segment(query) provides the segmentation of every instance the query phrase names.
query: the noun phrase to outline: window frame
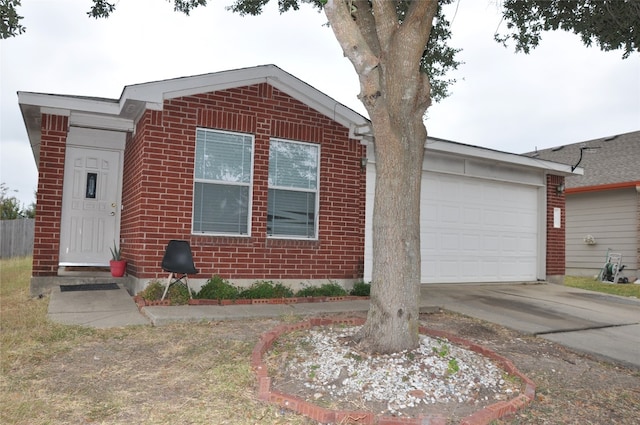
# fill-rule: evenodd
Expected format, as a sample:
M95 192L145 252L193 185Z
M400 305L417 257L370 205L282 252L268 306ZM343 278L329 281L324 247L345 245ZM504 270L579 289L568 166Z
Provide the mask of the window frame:
M311 146L317 149L316 176L316 188L312 190L308 189L296 188L281 186L275 186L268 182L267 195L267 217L264 228L268 228L269 221L268 217L269 213L269 193L272 189L286 191L294 192L315 193L314 221L313 226L314 233L313 237L307 237L296 235L277 235L269 234L267 229L267 239L299 240L304 241L315 241L319 240L319 222L320 200L321 148L320 144L287 139L272 136L269 140L269 156L271 156L271 144L273 141L277 142ZM269 160L269 167L271 167L271 160Z
M202 236L212 236L235 237L247 238L251 237L252 232L253 196L254 169L255 149L255 135L250 133L237 132L201 127L196 127L195 138L195 148L193 160L194 161L193 182L193 186L191 234ZM250 137L251 141L251 154L249 170L250 174L248 182L227 182L220 180L211 180L196 177L197 169L196 165L197 159L198 135L198 131L214 133L235 135L239 136ZM195 231L195 224L196 201L195 196L197 183L223 186L248 187L247 202L247 233L211 231Z

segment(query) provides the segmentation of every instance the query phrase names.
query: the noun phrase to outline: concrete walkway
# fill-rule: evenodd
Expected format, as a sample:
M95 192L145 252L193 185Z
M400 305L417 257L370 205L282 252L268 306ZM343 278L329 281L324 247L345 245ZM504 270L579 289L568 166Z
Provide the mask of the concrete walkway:
M150 320L140 313L132 298L125 289L121 287L116 290L101 290L61 292L60 287L56 286L52 289L48 309L48 316L50 320L59 323L71 325L78 325L97 328L103 328L122 327L132 325L150 325Z
M551 284L523 285L500 284L492 285L424 285L421 289L421 309L441 308L481 319L556 342L573 349L640 369L640 300L609 295ZM101 328L150 324L157 326L180 322L216 321L271 317L310 316L326 313L344 313L368 310L369 301L346 301L342 302L263 305L143 307L141 315L132 299L124 289L74 292L62 292L57 288L52 292L49 307L49 316L53 321Z

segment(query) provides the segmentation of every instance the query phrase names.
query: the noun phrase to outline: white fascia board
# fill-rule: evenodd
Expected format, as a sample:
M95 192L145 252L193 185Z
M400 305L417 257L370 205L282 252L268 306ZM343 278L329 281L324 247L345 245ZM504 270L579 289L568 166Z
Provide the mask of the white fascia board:
M268 78L268 83L273 86L286 93L333 120L344 126L350 130L350 136L356 139L361 139L365 136L371 136L371 134L365 134L358 133L357 128L361 131L368 129L370 133L370 126L369 122L366 118L302 81L285 73L281 76Z
M180 97L222 90L265 82L270 72L264 72L269 68L277 68L264 66L259 67L220 72L158 81L127 86L124 89L120 98L122 102L128 99L137 100L157 104L162 104L164 100Z
M120 111L120 106L117 100L85 98L79 97L26 92L18 92L18 96L19 104L38 106L42 108L49 108L67 110L76 110L91 113L96 113L112 115L118 115Z
M72 112L69 119L69 125L79 127L106 129L123 132L132 132L134 129L134 120L110 116L92 114L78 113Z
M520 155L467 145L449 142L441 140L428 139L424 149L437 151L445 153L449 153L494 161L498 161L526 167L541 169L566 176L573 175L583 175L583 169L579 167L572 171L570 165L563 164Z

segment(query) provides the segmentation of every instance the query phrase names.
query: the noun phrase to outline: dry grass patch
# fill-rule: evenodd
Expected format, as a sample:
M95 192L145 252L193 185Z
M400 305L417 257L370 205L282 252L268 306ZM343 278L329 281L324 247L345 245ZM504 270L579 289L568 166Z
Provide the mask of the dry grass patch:
M31 258L1 260L0 320L1 334L0 423L29 425L83 423L120 424L125 423L148 424L166 423L181 424L309 424L308 420L297 415L283 414L278 409L257 400L255 396L255 379L249 365L250 355L260 333L281 323L275 320L246 321L235 323L207 323L161 327L134 327L106 330L98 330L52 323L46 317L48 299L31 299L28 293Z

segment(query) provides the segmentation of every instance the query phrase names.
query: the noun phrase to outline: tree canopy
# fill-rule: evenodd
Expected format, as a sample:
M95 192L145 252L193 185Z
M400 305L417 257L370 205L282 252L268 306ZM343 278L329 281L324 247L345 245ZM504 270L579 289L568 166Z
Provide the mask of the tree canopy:
M553 30L564 30L578 34L585 46L592 46L595 42L603 51L624 50L623 58L627 58L633 51L640 51L640 1L636 0L503 0L503 19L509 32L503 35L496 35L496 40L505 44L508 40L514 41L516 50L526 53L539 44L543 32Z
M0 183L0 220L11 220L21 218L33 218L35 215L35 203L28 207L22 206L19 200L14 196L9 196L10 188L4 183Z

